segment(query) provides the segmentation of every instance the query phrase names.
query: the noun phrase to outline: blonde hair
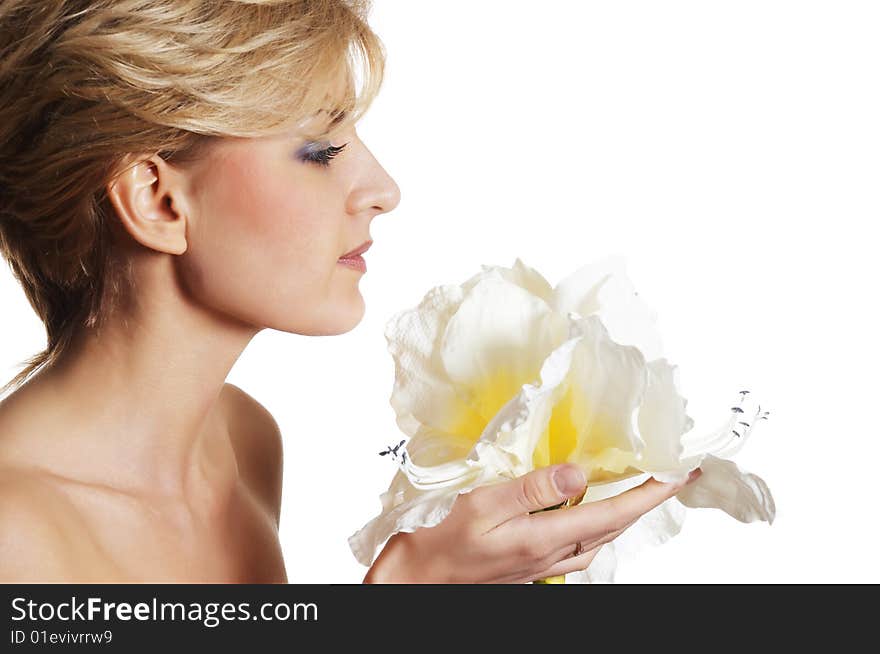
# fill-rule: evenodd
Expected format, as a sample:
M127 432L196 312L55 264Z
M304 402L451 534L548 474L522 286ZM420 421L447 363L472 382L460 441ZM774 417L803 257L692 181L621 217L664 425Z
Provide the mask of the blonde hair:
M316 140L359 121L382 85L385 47L367 24L371 0L3 0L0 4L0 250L47 330L47 348L18 365L26 366L0 392L19 385L40 368L59 359L81 326L95 326L133 291L131 270L112 248L113 211L105 191L132 153L152 152L181 164L197 159L217 137L258 137L292 129L325 110L336 124L309 135ZM361 94L355 93L351 83L359 69L362 77ZM340 79L348 81L344 91L328 98Z

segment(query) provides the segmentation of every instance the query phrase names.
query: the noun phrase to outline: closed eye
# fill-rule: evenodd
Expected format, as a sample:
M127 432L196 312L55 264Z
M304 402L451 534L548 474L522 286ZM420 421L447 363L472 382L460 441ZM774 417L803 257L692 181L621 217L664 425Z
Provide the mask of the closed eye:
M346 143L341 146L330 146L324 149L315 151L305 150L300 156L301 161L315 163L323 167L326 167L330 165L330 160L340 153L349 143Z

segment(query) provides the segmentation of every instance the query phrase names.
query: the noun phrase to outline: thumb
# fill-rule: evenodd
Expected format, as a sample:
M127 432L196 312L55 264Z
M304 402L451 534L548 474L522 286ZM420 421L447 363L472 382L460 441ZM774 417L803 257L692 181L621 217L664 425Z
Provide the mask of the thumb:
M511 514L505 517L509 519L525 512L533 512L557 505L569 498L579 495L584 489L586 485L586 475L580 467L574 464L560 464L537 469L512 481L512 502L509 503Z

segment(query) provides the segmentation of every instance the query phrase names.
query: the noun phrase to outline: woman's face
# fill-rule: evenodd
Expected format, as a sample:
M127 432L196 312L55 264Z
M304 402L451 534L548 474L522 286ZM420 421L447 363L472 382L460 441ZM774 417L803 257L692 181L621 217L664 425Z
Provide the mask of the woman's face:
M370 239L370 224L375 216L393 210L400 201L399 188L361 141L353 128L333 134L330 141L309 142L297 133L254 139L225 139L214 147L207 156L190 168L187 179L190 222L187 228L187 250L179 258L182 281L198 302L253 326L311 335L339 334L351 330L362 318L365 307L358 285L363 272L339 263L339 258ZM321 153L330 146L345 147L330 158Z

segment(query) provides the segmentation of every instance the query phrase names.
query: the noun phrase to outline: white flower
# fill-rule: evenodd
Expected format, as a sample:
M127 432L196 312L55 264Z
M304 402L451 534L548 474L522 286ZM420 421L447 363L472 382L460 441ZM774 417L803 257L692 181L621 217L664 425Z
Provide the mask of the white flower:
M382 512L348 539L355 557L369 567L381 546L393 534L436 525L449 513L457 494L522 475L538 467L565 462L579 463L589 475L585 503L620 493L651 476L661 481L679 481L699 465L702 475L606 545L586 571L568 577L573 581L613 580L616 552L625 556L647 543L660 544L680 531L685 507L718 507L740 521L774 521L775 505L765 482L724 459L736 453L763 414L747 415L742 408L747 390L722 427L701 437L689 433L694 424L677 389L677 369L661 356L662 344L655 328L656 314L639 299L626 275L622 257L614 256L580 269L552 288L542 276L516 259L512 268L488 266L462 284L438 286L427 293L418 307L396 314L384 330L396 373L391 401L399 428L410 438L403 451L390 451L401 463L389 489L381 495Z

